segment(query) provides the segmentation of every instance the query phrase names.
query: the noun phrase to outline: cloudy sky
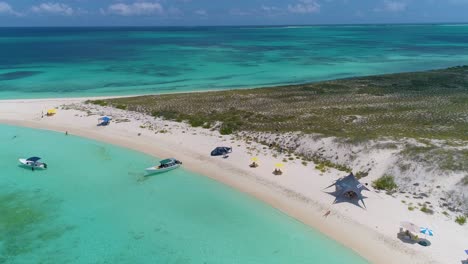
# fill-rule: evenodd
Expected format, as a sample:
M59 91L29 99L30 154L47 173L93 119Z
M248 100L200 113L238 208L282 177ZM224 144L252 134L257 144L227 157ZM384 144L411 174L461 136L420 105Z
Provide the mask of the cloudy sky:
M468 0L233 0L229 1L225 0L59 0L55 1L29 0L0 0L0 26L110 26L114 25L137 26L141 25L154 26L185 25L193 26L198 25L274 25L297 24L332 24L377 23L416 23L439 22L468 22Z

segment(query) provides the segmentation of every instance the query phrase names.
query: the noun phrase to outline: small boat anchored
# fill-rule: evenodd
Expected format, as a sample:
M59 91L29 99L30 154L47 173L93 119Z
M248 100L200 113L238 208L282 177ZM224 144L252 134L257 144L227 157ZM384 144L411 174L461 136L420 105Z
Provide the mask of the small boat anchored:
M182 162L173 158L169 158L160 161L160 165L147 168L146 169L147 175L157 174L165 172L176 169L177 168L182 164Z
M37 169L47 169L47 164L39 161L42 158L38 157L31 157L27 159L19 159L19 162L23 165L31 168L32 170Z

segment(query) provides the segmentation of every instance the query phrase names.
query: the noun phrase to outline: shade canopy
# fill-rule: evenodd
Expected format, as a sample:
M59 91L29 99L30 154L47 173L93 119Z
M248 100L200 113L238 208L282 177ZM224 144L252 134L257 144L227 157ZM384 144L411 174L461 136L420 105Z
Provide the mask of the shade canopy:
M275 166L277 168L283 168L284 166L284 164L282 163L276 163Z
M225 155L232 152L232 148L230 147L217 147L211 152L211 156L218 156Z
M331 185L325 188L329 188L335 185L336 191L332 194L336 196L334 203L337 203L338 199L345 197L345 195L350 194L355 194L357 197L363 204L365 207L364 198L361 192L364 190L369 191L369 189L359 182L351 172L348 176L341 178L337 180Z
M105 122L108 122L112 119L110 117L106 116L102 117L98 119L101 120Z
M41 159L40 157L31 157L26 160L28 161L36 162Z
M411 232L416 233L420 232L420 227L410 222L405 221L400 223L400 226L407 230Z

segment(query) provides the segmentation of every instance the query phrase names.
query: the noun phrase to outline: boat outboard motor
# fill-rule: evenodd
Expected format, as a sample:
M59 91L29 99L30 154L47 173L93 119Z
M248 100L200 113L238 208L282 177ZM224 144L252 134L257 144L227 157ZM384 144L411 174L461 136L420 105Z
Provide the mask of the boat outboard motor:
M47 164L45 163L43 163L45 170L47 168Z

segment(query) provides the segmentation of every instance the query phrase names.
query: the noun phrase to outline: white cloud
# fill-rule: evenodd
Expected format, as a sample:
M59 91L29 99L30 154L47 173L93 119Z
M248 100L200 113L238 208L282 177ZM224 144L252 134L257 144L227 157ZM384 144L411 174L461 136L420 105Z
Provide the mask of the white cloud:
M46 3L42 3L38 5L31 8L32 11L36 13L44 13L53 14L72 16L75 12L72 8L65 4L61 3L55 3L50 2Z
M383 8L375 8L374 11L379 12L385 11L390 12L400 12L405 11L407 7L407 3L403 2L395 1L385 0L383 4Z
M113 4L109 6L106 11L101 9L101 13L106 14L112 14L125 16L146 15L159 14L163 14L164 12L163 6L159 3L155 2L136 2L131 4L119 3Z
M269 12L273 12L281 10L278 7L274 6L268 6L262 5L261 8L262 11Z
M208 15L207 11L203 9L199 9L194 12L194 13L201 16L205 16Z
M384 5L385 10L392 12L396 12L405 11L407 6L407 4L403 2L391 1L386 1L385 0Z
M292 13L306 14L311 13L318 13L320 10L320 4L313 0L300 0L300 2L293 5L288 5L288 11Z
M0 2L0 14L6 14L15 15L19 16L21 14L16 12L15 12L13 8L8 3L4 2Z

